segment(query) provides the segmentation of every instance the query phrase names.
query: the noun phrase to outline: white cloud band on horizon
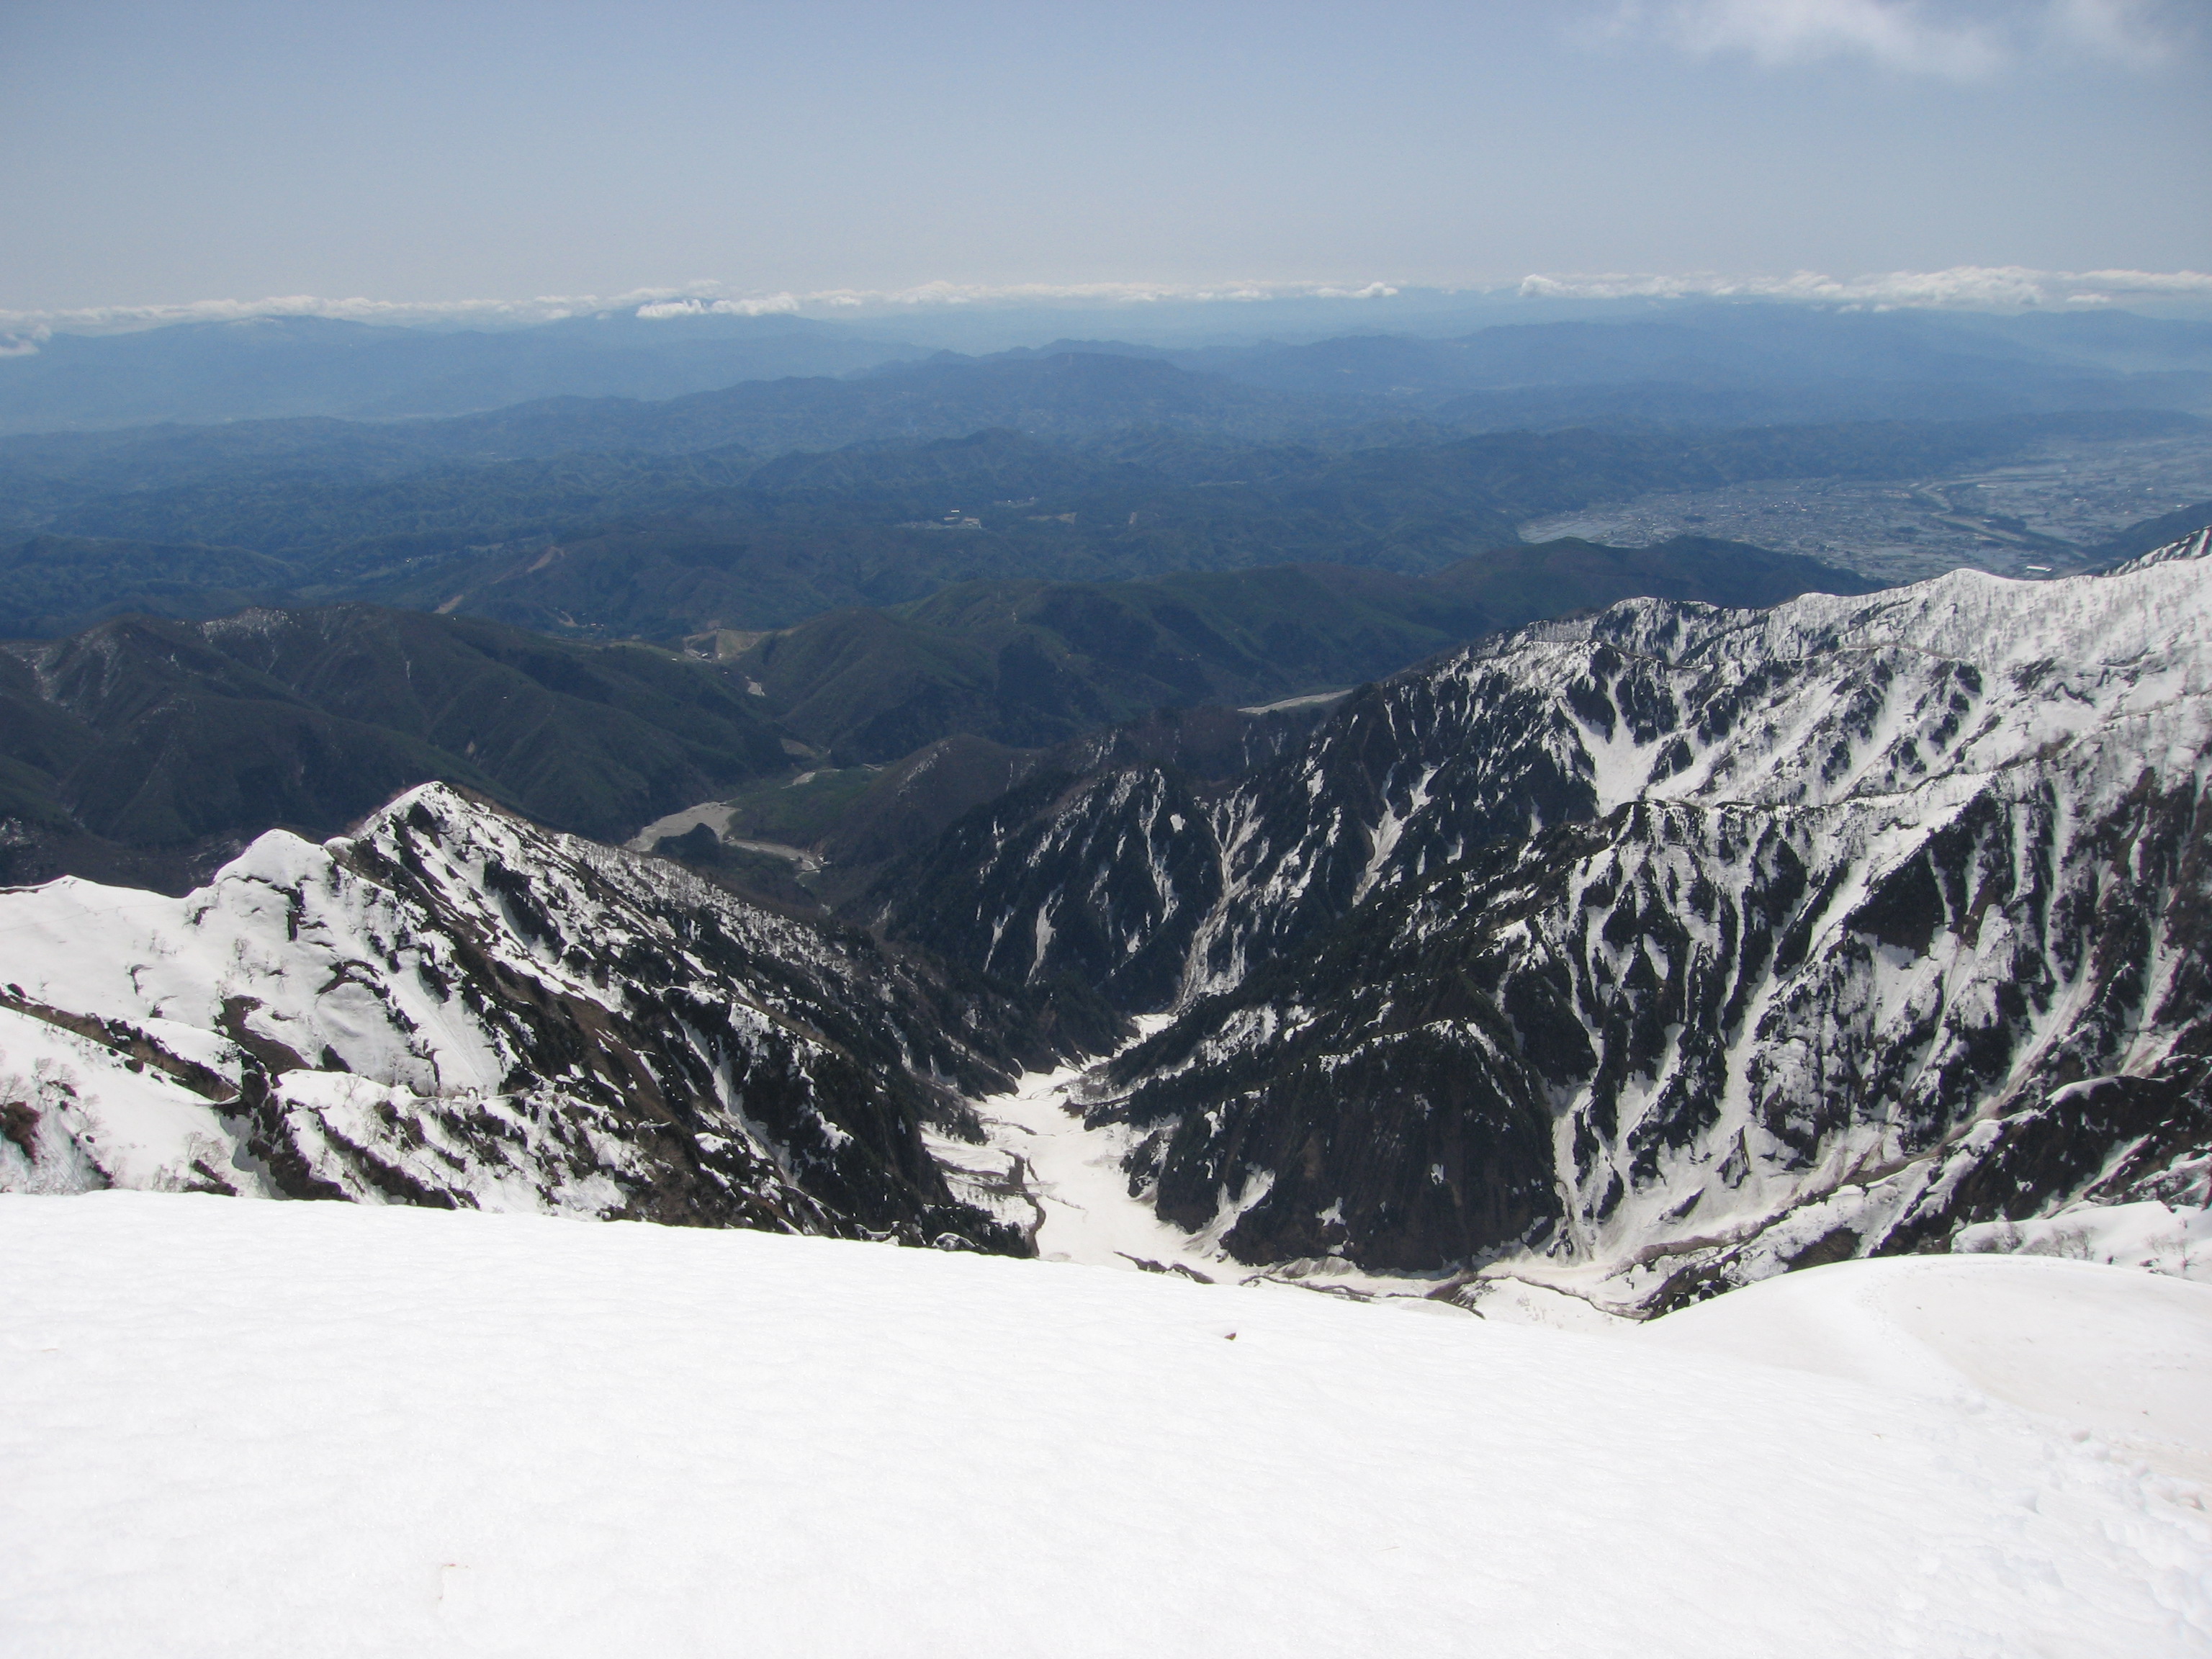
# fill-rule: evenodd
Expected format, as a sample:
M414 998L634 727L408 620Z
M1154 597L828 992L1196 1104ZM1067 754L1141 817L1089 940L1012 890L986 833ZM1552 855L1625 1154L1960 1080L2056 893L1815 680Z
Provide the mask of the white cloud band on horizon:
M1784 276L1632 274L1535 275L1523 279L1517 290L1522 297L1593 301L1633 299L1745 299L1856 307L2002 310L2090 307L2163 300L2212 301L2212 273L2124 270L2052 272L2019 267L1965 266L1929 272L1899 271L1840 279L1824 273L1801 271Z
M884 313L938 307L1042 305L1103 306L1305 299L1356 300L1395 296L1399 287L1381 282L1352 284L1293 281L1265 281L1204 284L1116 283L989 285L937 282L896 290L844 289L763 294L732 292L729 284L702 280L678 287L641 289L610 295L542 296L526 301L385 301L360 297L274 296L257 301L220 299L161 305L94 307L47 310L0 310L0 327L26 337L45 331L118 331L175 323L298 317L397 324L474 320L496 324L527 324L624 312L651 320L690 316Z
M119 332L182 323L307 318L404 325L453 323L519 326L586 316L625 313L648 320L708 316L885 317L934 308L1136 307L1169 304L1258 304L1280 300L1372 301L1393 298L1428 285L1375 282L1362 284L1268 281L1206 285L1118 283L991 285L933 283L895 291L848 289L744 294L711 281L616 295L422 302L300 296L38 311L0 309L0 356L27 355L52 332ZM2122 270L2054 272L2019 267L1963 266L1942 270L1879 273L1845 278L1810 271L1771 275L1614 273L1532 274L1517 283L1439 285L1427 290L1438 295L1577 301L1741 299L1844 306L1982 309L2075 308L2166 300L2212 303L2212 273Z

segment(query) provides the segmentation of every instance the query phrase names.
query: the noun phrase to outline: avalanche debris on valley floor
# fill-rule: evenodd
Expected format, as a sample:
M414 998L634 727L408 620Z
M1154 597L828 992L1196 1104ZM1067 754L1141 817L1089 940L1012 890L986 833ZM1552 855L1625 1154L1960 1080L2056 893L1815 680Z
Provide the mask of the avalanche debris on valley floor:
M2111 1206L2181 1218L2167 1271L2202 1270L2188 1219L2212 1199L2212 563L2202 533L2104 576L2019 584L1969 571L1864 598L1807 597L1759 612L1647 599L1493 640L1353 696L1309 738L1218 787L1147 763L1032 778L893 870L867 902L884 938L772 915L653 860L539 830L447 787L424 787L321 848L276 832L182 901L65 880L0 896L0 1188L64 1191L109 1184L623 1216L1032 1251L1045 1221L1038 1168L1097 1173L1146 1215L1126 1235L1164 1264L1413 1277L1415 1287L1476 1306L1507 1275L1644 1316L1795 1268L1851 1256L2132 1237L2081 1215ZM1025 1087L1012 1125L975 1104L1084 1053L1109 1056L1066 1086L1081 1121ZM1081 1146L1040 1161L1035 1137L1051 1124ZM1101 996L1146 1031L1119 1050Z

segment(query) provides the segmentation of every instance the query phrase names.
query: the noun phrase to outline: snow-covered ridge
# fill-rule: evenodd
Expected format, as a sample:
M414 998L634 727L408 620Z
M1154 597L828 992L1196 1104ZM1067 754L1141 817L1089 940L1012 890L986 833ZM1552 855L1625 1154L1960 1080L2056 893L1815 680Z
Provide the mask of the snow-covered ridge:
M1196 1235L1231 1218L1224 1248L1246 1264L1336 1257L1377 1269L1542 1272L1628 1308L1649 1308L1838 1255L1944 1248L1958 1229L2092 1202L2203 1206L2212 1170L2212 583L2201 535L2116 574L2031 584L1969 572L1863 598L1809 596L1757 613L1645 599L1503 637L1357 696L1305 745L1212 801L1178 796L1170 777L1102 776L1030 816L972 830L967 870L934 872L933 909L1028 942L1032 915L1050 908L1050 944L1011 971L1073 975L1178 1019L1087 1085L1091 1112L1136 1132L1131 1172L1164 1218Z
M57 1192L108 1185L438 1204L933 1238L1018 1249L1019 1238L953 1200L921 1142L924 1121L959 1127L958 1096L1006 1075L940 1021L933 989L859 939L763 912L666 863L541 830L441 785L410 790L349 837L317 846L281 831L262 836L204 888L179 900L68 878L0 896L0 1093L7 1102L0 1188Z
M2113 568L2110 574L2129 574L2152 565L2182 560L2205 558L2212 549L2212 526L2208 526L2190 535L2183 537Z
M1168 780L1107 776L1036 822L1004 826L994 843L964 848L976 936L1033 944L1039 912L1056 915L1052 949L980 951L994 972L1043 981L1062 973L1128 985L1133 1006L1157 1010L1235 986L1255 965L1401 879L1419 878L1486 844L1605 813L1638 799L1790 808L1908 794L1913 813L1945 812L1996 773L2086 737L2158 766L2185 766L2204 744L2212 667L2212 599L2199 535L2139 562L2124 574L2031 584L1968 571L1860 599L1811 594L1758 613L1650 599L1500 637L1354 699L1304 747L1217 801L1200 803Z

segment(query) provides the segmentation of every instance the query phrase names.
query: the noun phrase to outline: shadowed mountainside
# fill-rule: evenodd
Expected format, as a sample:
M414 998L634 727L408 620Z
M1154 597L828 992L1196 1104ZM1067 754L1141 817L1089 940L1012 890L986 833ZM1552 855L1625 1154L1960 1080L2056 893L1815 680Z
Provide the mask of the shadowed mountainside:
M1493 550L1425 576L1321 565L1174 575L1133 584L982 582L957 585L908 606L832 612L763 640L735 659L735 666L763 689L766 706L790 732L845 764L886 762L958 731L1018 748L1050 745L1156 706L1261 702L1379 678L1461 641L1638 593L1736 606L1767 605L1804 592L1864 592L1875 584L1819 562L1709 539L1682 537L1650 549L1625 550L1574 541Z
M465 785L555 826L615 838L647 819L790 763L750 699L713 668L638 647L595 648L544 640L490 623L348 605L307 611L251 611L200 624L125 617L64 641L0 649L0 817L9 826L1 880L33 881L64 869L175 889L271 826L332 834L411 784L435 779Z

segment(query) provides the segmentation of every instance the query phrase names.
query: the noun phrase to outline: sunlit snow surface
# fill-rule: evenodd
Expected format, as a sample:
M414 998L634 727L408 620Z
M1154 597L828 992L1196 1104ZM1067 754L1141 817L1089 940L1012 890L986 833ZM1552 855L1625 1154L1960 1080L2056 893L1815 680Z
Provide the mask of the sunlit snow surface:
M1850 1380L1801 1370L1808 1297L1895 1268L1878 1262L1821 1269L1645 1328L1594 1339L1258 1288L1206 1287L1149 1275L757 1234L458 1212L118 1192L0 1200L9 1304L0 1337L0 1649L12 1656L414 1654L1133 1655L1865 1656L2183 1656L2212 1644L2212 1535L2198 1491L2062 1417L2036 1416L1978 1389ZM2073 1263L1971 1258L1907 1265L1937 1297L1933 1346L1987 1285L2028 1287L2053 1337L2091 1308L2106 1405L2176 1352L2201 1392L2210 1289Z
M1644 1328L1638 1340L1682 1352L1726 1355L1833 1376L1975 1407L1996 1400L2095 1437L2112 1450L2197 1480L2212 1482L2212 1288L2070 1261L1907 1257L1856 1262L1843 1272L1815 1269L1764 1282L1683 1310Z

